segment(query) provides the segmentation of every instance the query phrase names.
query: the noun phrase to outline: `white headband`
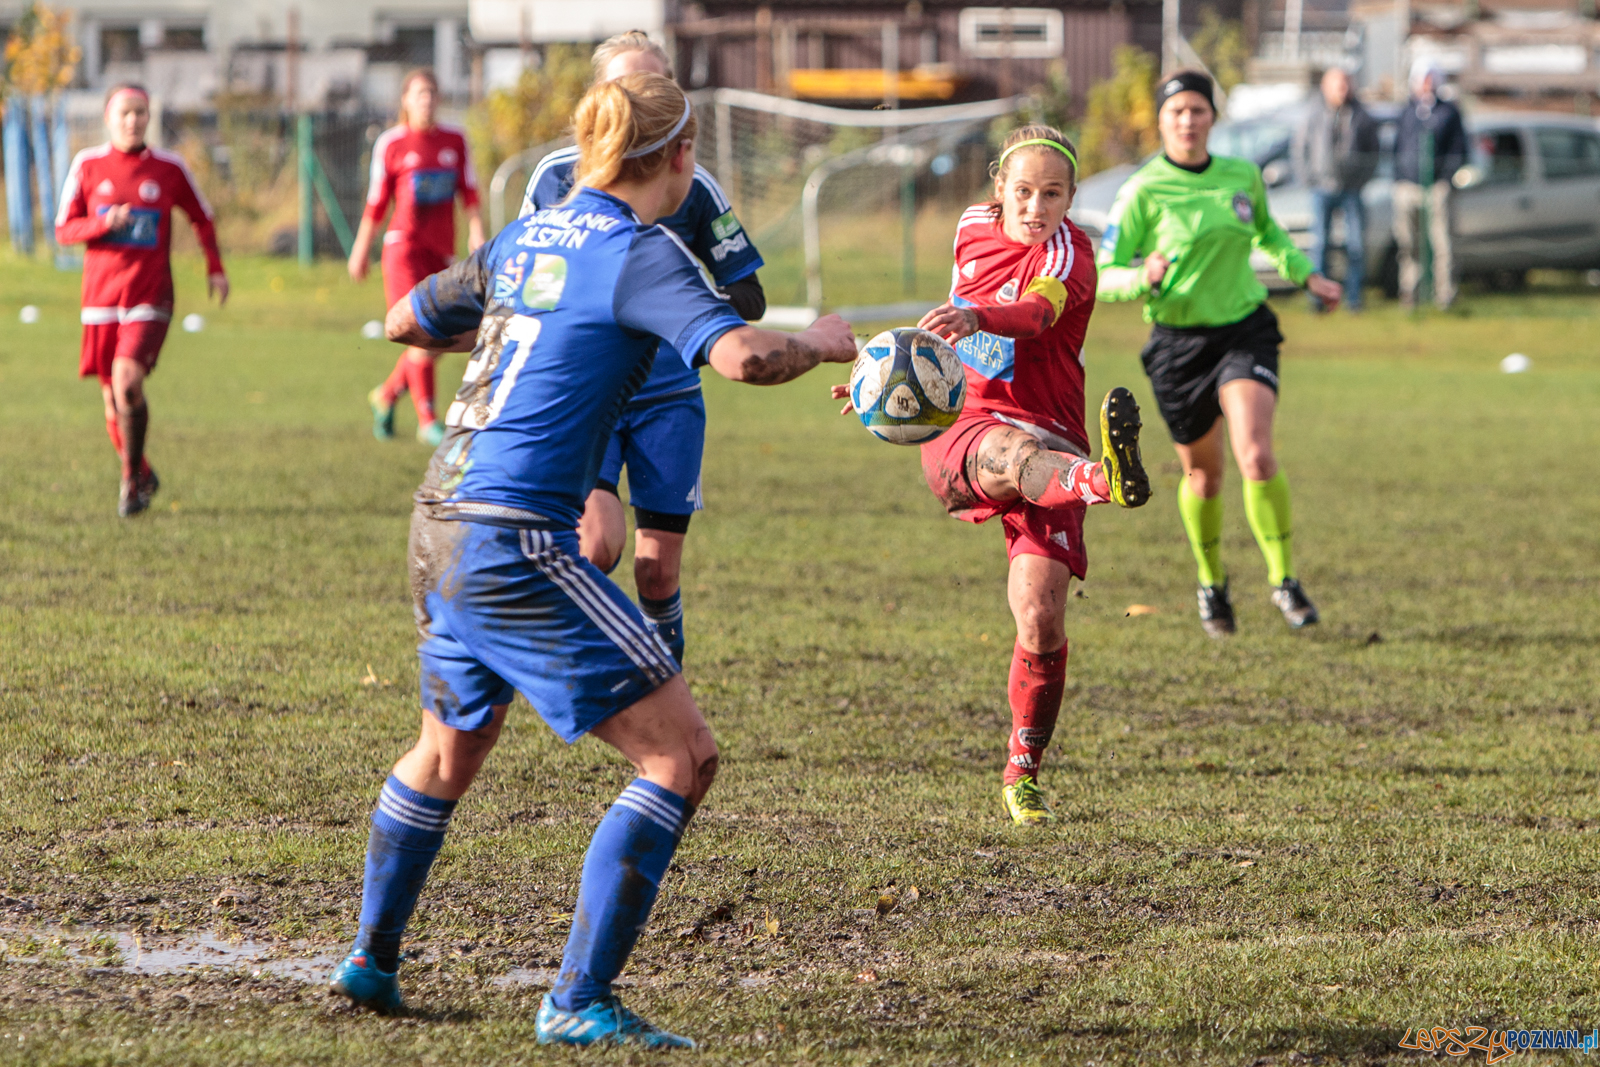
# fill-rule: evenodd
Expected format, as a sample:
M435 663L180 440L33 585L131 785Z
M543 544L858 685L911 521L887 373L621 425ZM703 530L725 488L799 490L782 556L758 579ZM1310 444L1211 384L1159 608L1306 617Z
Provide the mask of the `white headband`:
M686 97L684 113L669 133L659 140L647 146L630 151L624 154L625 159L637 158L648 155L659 150L673 140L685 126L692 113L692 107Z

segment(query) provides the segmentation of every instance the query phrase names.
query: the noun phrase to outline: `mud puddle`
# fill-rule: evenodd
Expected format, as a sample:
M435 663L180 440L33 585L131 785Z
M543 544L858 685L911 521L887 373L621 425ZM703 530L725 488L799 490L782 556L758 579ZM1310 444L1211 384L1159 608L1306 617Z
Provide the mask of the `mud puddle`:
M342 953L329 953L326 948L294 943L227 940L210 931L188 937L149 937L130 931L101 931L51 927L32 929L0 928L0 940L4 945L4 958L16 963L67 962L111 972L145 975L167 975L206 969L225 970L245 969L257 976L267 974L320 984L342 957Z

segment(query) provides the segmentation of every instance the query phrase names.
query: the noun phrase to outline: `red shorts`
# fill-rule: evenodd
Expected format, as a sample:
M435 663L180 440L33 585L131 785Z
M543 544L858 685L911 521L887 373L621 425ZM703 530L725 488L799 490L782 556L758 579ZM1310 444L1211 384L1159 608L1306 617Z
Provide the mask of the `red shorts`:
M381 261L386 307L390 307L406 296L417 283L449 266L451 259L404 241L399 241L383 245Z
M155 368L169 325L169 321L137 321L129 323L84 324L80 365L80 379L95 376L104 384L111 383L113 360L120 358L136 360L148 374Z
M1020 498L1009 502L992 499L968 475L969 461L990 431L1006 425L985 411L963 413L954 425L941 436L921 446L921 460L928 485L954 518L978 524L1001 516L1010 560L1022 554L1041 556L1061 562L1080 580L1087 576L1087 553L1082 534L1086 506L1078 504L1063 508L1047 509Z

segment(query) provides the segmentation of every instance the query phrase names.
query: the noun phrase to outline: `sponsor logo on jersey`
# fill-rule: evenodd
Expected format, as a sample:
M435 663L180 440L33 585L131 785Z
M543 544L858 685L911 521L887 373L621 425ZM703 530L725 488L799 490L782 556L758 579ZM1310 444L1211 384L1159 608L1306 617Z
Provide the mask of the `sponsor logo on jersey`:
M1118 224L1113 223L1108 226L1103 234L1100 245L1101 249L1109 251L1114 250L1118 236L1119 228Z
M96 195L109 196L113 195L115 191L115 187L110 179L103 179L96 188Z
M741 225L731 209L711 222L711 228L714 235L719 241L724 241L740 231Z
M419 170L412 171L413 200L419 205L431 205L447 203L454 199L456 175L454 170Z
M138 186L138 193L141 199L148 203L153 203L160 199L161 189L158 183L153 180L145 180Z
M988 380L1010 381L1013 377L1015 354L1015 342L1011 339L980 331L958 341L954 347L962 363ZM951 301L956 307L972 307L972 302L952 294Z
M528 252L521 252L504 263L494 279L493 286L493 297L496 302L509 304L523 284L528 256Z
M744 250L749 247L749 242L744 232L738 232L733 236L722 241L711 249L711 254L714 261L720 263L730 255Z
M555 310L561 298L567 277L567 262L562 256L550 254L537 254L522 293L522 301L531 310Z
M974 259L961 267L960 272L963 278L970 280L974 277L977 263Z
M1018 296L1019 285L1016 279L1010 279L999 290L996 295L997 300L1003 303L1007 303L1014 302Z
M438 163L442 166L447 167L454 167L457 163L459 159L458 154L452 149L447 147L440 150L437 156Z
M1248 195L1243 190L1235 193L1232 199L1233 211L1240 221L1248 225L1253 224L1254 218L1254 212L1253 205Z
M161 214L159 210L144 208L131 208L128 222L100 239L107 244L130 247L153 248L159 245L159 225ZM109 211L109 205L98 208L97 214L104 215Z

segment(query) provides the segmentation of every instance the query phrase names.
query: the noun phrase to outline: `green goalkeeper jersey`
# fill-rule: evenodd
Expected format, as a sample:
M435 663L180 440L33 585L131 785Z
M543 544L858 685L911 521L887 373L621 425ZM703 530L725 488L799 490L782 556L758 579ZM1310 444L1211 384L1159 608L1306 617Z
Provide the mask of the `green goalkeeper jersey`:
M1146 298L1145 321L1178 328L1219 326L1241 321L1266 299L1267 291L1249 263L1252 249L1261 249L1286 279L1301 287L1313 271L1312 264L1271 217L1259 167L1246 159L1214 156L1205 170L1197 174L1176 166L1160 155L1143 165L1119 190L1097 256L1099 275L1097 297L1105 302ZM1156 291L1151 290L1142 267L1133 266L1134 261L1158 250L1172 262Z

